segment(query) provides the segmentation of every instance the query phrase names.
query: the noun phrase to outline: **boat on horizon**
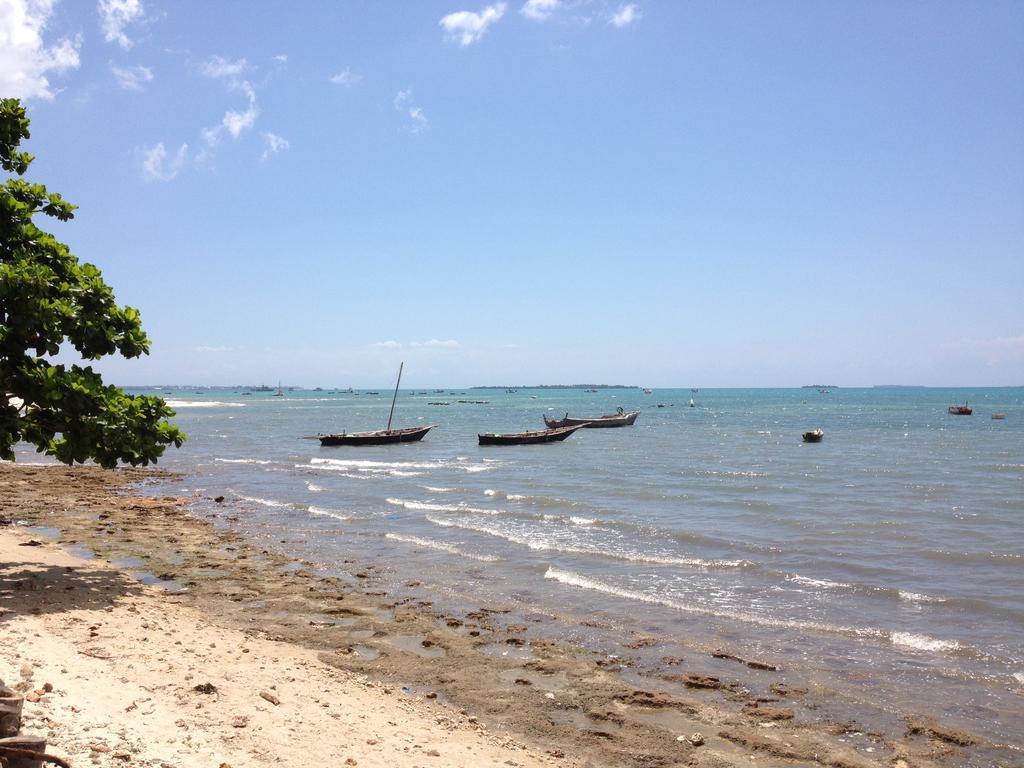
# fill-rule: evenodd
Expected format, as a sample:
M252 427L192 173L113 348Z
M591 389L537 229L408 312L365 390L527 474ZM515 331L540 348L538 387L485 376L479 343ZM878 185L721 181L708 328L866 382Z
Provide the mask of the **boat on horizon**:
M973 409L965 402L964 406L949 406L948 411L950 415L973 415Z
M351 433L347 432L317 435L316 438L320 440L322 446L359 445L380 445L420 441L435 425L398 429L391 429L392 420L402 373L405 365L401 362L386 430L381 430Z
M546 425L550 430L568 426L578 426L586 428L607 428L633 425L640 411L624 412L623 408L619 407L616 413L590 418L570 417L567 411L563 419L551 419L544 414L543 418Z
M824 434L820 428L803 433L803 441L809 443L819 443L822 441Z
M553 429L515 433L486 433L478 434L479 445L522 445L561 442L585 425L574 425L561 427Z

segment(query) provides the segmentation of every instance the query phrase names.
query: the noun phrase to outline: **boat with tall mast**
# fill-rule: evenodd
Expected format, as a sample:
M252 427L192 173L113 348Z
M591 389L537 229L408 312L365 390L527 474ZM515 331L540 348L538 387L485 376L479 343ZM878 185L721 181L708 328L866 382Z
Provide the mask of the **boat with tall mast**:
M435 425L398 429L391 428L402 373L404 366L404 361L400 366L387 426L384 430L350 433L345 432L322 435L317 436L323 446L358 445L379 445L420 441Z

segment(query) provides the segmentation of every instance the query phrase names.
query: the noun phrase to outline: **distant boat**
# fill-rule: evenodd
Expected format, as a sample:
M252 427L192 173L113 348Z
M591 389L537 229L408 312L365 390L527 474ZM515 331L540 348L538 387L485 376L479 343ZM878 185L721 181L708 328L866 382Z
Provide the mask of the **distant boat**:
M497 433L488 433L478 434L479 445L520 445L559 442L564 440L584 425L575 426L567 426L548 430L501 434Z
M549 430L569 426L579 426L587 428L602 428L617 427L633 425L640 411L626 412L620 407L615 414L605 415L598 417L589 418L569 417L568 412L563 419L549 419L545 414L544 421Z
M598 389L594 389L590 388L592 389L585 389L584 391L587 393L596 393Z
M691 388L691 393L698 393L700 389L696 388Z
M392 420L403 368L404 361L400 366L387 426L384 430L353 433L337 433L317 436L323 446L358 445L378 445L420 441L434 425L402 429L391 430Z
M644 388L643 390L643 394L648 395L652 394L652 390L649 388Z
M1006 417L1005 413L999 412L992 414L991 419L996 420L1004 420Z
M824 434L820 428L803 433L803 441L810 443L818 443L822 441Z
M273 396L276 397L282 397L284 393L283 392L280 381L276 391Z
M966 403L962 406L949 406L948 411L950 415L973 415L973 409Z
M693 408L695 407L695 403L693 398L690 398L689 403L689 407Z

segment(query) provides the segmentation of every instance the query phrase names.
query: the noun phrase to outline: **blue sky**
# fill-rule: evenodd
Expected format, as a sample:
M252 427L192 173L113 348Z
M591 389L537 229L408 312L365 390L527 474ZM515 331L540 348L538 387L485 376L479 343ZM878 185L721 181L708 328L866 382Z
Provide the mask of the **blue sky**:
M34 162L29 175L81 206L74 222L49 226L83 260L98 264L122 302L140 308L154 348L143 361L105 361L97 365L115 384L289 382L309 386L384 386L405 359L409 386L542 382L618 382L654 386L782 386L812 383L1024 384L1024 4L1013 2L710 3L584 0L299 3L0 0L0 95L20 95L31 108Z

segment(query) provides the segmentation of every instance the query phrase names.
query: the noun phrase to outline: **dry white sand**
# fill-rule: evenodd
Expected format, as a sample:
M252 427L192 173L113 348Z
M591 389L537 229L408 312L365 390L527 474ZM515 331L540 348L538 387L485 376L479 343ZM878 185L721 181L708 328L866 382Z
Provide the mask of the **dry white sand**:
M211 766L507 766L578 765L570 756L559 759L531 750L500 734L488 733L471 718L438 701L386 687L319 662L314 651L216 626L153 587L138 586L110 564L75 557L56 545L22 546L29 538L22 530L0 530L0 679L27 695L22 733L47 736L49 752L80 765ZM217 691L200 694L194 687L210 683Z

